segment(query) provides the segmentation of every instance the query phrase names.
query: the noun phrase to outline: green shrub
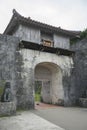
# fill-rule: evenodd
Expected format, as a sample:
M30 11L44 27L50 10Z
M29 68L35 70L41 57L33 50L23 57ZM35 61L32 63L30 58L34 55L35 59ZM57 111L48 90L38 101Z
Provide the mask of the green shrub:
M39 101L40 103L41 99L41 94L35 93L35 101Z

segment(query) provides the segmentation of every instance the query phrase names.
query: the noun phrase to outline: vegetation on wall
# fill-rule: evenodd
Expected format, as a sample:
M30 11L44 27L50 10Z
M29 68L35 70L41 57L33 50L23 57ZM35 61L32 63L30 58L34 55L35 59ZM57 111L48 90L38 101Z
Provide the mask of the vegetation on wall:
M1 97L4 91L5 84L5 80L0 80L0 100L1 102Z
M87 38L87 27L85 30L81 32L80 36L80 40L81 39Z
M80 33L80 37L79 38L75 38L71 39L70 43L73 44L85 38L87 38L87 28L85 29Z

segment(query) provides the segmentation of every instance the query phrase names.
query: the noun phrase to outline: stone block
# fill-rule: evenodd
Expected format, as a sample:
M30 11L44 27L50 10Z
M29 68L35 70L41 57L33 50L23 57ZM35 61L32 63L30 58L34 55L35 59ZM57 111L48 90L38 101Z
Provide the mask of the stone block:
M82 108L83 107L87 108L87 98L79 98L79 104Z
M16 106L15 102L0 102L0 116L8 116L16 114Z

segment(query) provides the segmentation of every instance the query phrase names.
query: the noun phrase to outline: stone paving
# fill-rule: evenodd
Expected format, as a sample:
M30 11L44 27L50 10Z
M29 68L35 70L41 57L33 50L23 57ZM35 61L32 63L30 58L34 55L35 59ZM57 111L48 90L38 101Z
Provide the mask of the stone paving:
M35 108L36 110L43 109L56 108L61 107L57 105L42 103L40 102L35 102Z
M41 117L41 118L45 118L44 119L49 121L54 124L63 128L67 130L87 130L87 108L75 107L62 107L56 106L56 107L54 106L53 108L53 105L48 108L48 104L39 104L41 105L37 106L35 111L32 111L33 113ZM42 107L43 106L45 107Z
M29 111L24 111L26 112L21 112L16 115L17 116L5 117L1 117L0 120L0 130L63 130L65 129L58 127L60 126L57 126L42 118L34 114Z

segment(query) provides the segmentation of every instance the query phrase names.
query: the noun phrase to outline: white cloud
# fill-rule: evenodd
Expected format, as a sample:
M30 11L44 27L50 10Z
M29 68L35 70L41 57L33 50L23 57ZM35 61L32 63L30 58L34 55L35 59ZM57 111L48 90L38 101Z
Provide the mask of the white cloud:
M24 16L29 17L29 16L33 19L50 24L54 25L55 26L61 26L61 28L67 29L78 30L82 30L87 27L87 13L86 15L87 9L87 0L14 0L16 1L10 0L0 0L0 32L2 33L5 29L12 15L12 9L15 8L18 12Z

